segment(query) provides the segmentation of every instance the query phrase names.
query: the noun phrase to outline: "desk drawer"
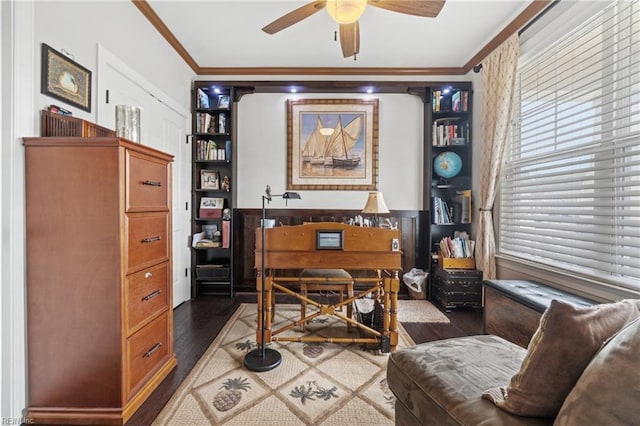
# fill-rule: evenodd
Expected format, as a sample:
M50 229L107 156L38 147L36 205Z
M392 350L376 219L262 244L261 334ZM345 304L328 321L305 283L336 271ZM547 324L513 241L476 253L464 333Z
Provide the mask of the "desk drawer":
M167 311L126 340L127 369L127 398L135 392L137 387L143 384L162 364L162 362L166 360L170 350L169 345L169 324Z
M127 256L127 269L126 273L129 274L159 263L168 260L170 250L169 213L159 212L161 213L152 213L126 214L127 244L128 251Z
M169 190L168 186L169 178L169 167L166 162L143 155L143 154L127 151L126 174L127 172L126 186L126 212L155 211L169 210Z
M126 329L128 335L131 333L149 318L168 308L169 281L168 262L137 272L125 278Z

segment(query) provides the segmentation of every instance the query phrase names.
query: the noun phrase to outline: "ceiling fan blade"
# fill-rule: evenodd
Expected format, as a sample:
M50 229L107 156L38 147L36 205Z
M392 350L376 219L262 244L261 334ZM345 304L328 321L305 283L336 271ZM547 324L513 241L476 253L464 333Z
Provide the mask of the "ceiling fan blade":
M344 58L356 55L359 51L360 41L359 25L358 21L351 24L341 24L339 34L340 32L340 43Z
M287 28L316 13L326 6L326 0L318 0L307 4L284 15L262 28L263 31L269 34L273 34Z
M424 17L436 17L444 6L445 0L368 0L368 4L372 6L400 13Z

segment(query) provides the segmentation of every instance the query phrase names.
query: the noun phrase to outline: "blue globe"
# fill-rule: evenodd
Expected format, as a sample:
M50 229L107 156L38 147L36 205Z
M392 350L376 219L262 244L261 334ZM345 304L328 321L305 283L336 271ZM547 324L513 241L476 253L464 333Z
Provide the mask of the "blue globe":
M452 178L459 174L462 168L462 160L460 156L456 153L447 151L440 154L434 159L434 170L437 175L443 178L448 179Z

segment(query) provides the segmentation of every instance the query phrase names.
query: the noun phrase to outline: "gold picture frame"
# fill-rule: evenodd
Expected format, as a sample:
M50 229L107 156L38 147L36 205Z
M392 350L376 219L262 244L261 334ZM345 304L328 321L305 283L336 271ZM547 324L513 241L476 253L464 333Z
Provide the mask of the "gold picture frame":
M91 112L91 71L42 42L42 54L41 93L52 97L79 108L87 112Z
M303 99L287 101L287 189L298 190L376 190L378 183L378 99L369 100L357 99Z

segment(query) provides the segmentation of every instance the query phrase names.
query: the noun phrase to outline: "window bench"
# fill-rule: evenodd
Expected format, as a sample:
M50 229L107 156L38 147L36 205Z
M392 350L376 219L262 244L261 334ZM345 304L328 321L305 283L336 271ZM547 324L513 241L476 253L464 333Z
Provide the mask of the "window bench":
M591 306L599 303L534 281L522 280L484 280L483 284L484 300L484 332L502 337L524 348L528 346L530 339L538 327L539 321L542 314L547 308L553 299L559 300L579 306Z

